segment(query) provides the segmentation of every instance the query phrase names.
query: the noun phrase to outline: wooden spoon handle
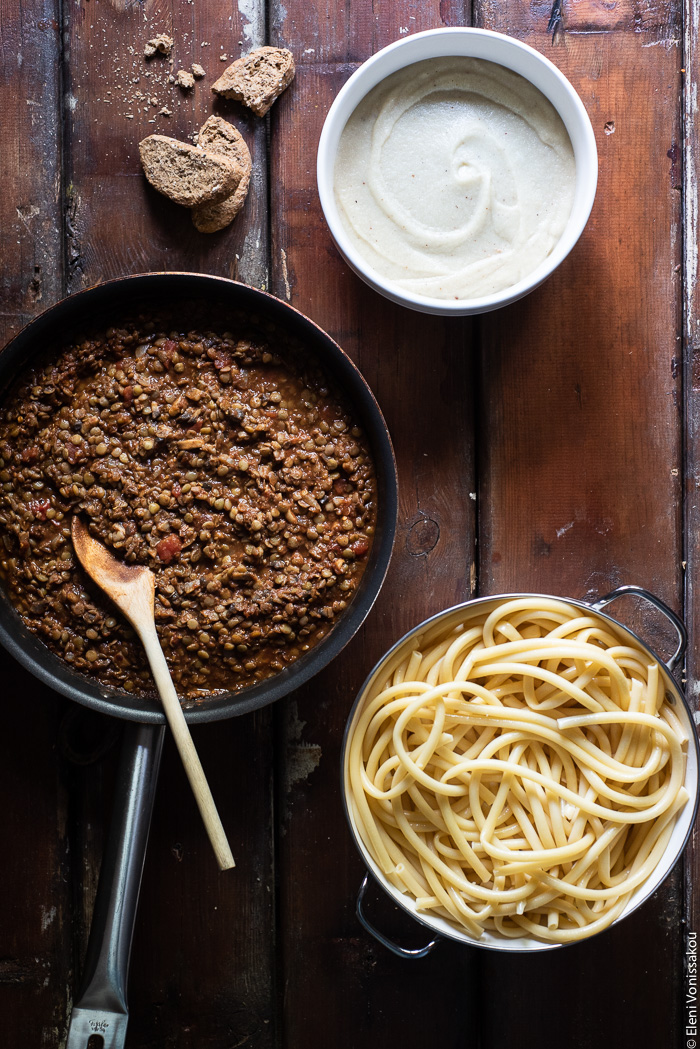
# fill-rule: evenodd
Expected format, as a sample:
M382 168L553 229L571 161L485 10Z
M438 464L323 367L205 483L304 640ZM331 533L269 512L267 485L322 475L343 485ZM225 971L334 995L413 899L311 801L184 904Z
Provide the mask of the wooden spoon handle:
M167 721L171 730L209 837L215 852L219 868L224 871L236 865L212 795L197 753L165 660L155 628L150 629L143 622L138 629L163 706Z

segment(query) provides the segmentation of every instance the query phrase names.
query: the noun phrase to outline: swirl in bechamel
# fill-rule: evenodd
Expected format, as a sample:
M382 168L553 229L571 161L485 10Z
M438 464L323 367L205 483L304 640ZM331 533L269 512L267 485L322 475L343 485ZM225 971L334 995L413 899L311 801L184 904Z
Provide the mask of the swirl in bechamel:
M574 151L562 119L542 93L517 73L485 60L465 57L449 57L423 61L396 72L371 90L351 115L341 135L335 166L334 189L343 225L355 249L378 274L410 293L437 299L470 299L500 292L528 276L547 258L562 235L571 211L575 181Z

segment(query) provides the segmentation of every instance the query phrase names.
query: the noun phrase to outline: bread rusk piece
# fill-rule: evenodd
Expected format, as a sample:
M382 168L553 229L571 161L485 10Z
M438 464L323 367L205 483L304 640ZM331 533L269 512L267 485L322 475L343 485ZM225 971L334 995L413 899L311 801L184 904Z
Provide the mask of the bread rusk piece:
M295 73L294 58L289 50L268 46L263 46L252 51L248 54L232 63L212 86L212 91L226 98L236 99L251 109L259 116L265 116L273 103L291 82Z
M173 39L165 33L161 33L149 40L144 48L144 57L150 58L159 53L169 58L173 48Z
M208 152L202 149L166 136L155 134L142 140L138 145L142 166L147 179L156 190L182 206L189 208L204 204L217 203L229 196L236 189L243 175L242 166L229 157Z
M235 127L218 116L210 116L201 129L198 136L198 145L206 151L219 154L229 158L241 166L243 174L235 192L219 203L202 205L192 209L192 221L197 230L204 233L211 233L219 231L229 225L243 207L248 191L252 166L250 151L243 137Z

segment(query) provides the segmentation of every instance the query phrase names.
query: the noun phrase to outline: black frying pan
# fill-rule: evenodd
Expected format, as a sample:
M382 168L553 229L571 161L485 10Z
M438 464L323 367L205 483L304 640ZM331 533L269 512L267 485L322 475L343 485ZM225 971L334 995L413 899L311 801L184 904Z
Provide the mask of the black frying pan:
M351 639L369 612L383 582L391 555L397 512L397 476L391 440L379 407L361 374L339 346L315 324L287 304L259 290L221 278L189 273L152 273L110 281L62 300L24 328L0 355L0 391L5 391L21 369L34 357L62 344L71 333L98 324L106 327L144 307L152 312L165 308L185 317L193 305L205 304L213 319L220 316L232 330L247 323L300 342L346 397L371 446L377 476L378 508L376 532L363 578L349 606L325 639L271 679L234 693L217 695L186 711L187 721L197 723L237 716L270 704L301 685L328 664ZM123 1046L128 1018L126 987L131 940L166 721L157 700L133 696L100 685L74 671L26 628L0 587L0 642L34 675L55 690L84 705L127 720L119 772L111 834L103 861L81 990L73 1010L66 1049L118 1049Z

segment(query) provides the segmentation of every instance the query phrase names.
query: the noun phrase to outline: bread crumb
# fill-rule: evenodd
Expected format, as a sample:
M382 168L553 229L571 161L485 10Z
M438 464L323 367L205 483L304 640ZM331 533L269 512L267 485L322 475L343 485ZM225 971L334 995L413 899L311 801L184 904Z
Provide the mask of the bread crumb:
M195 78L203 78L206 74L205 70L199 63L194 63L191 68L192 69L192 73Z
M170 55L173 47L173 39L162 32L147 42L144 48L144 57L149 58L153 57L157 54L161 54L167 57Z
M223 53L219 56L220 61L224 62L228 61L228 55Z
M176 78L176 82L181 89L188 91L194 87L195 81L194 76L187 70L182 69L178 71Z
M172 115L172 111L167 108L168 107L164 107L159 110L159 114L157 115L162 115L166 117L170 117Z

